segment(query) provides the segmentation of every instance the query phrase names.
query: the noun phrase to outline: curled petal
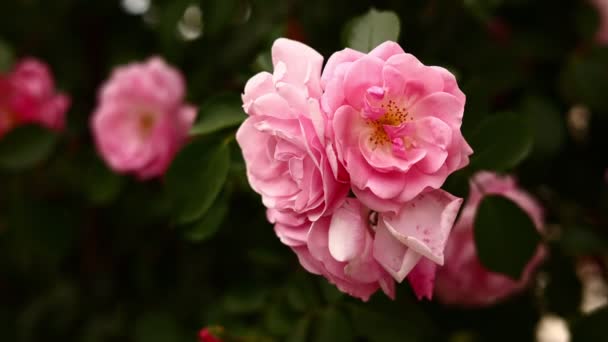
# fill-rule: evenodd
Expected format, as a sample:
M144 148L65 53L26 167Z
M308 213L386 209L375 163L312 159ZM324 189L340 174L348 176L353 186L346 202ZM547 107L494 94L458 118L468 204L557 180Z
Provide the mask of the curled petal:
M449 233L453 225L459 209L463 200L441 190L437 190L430 192L421 194L412 201L404 205L396 215L394 214L383 215L381 219L386 225L387 229L398 241L436 263L442 265L444 256L443 254Z

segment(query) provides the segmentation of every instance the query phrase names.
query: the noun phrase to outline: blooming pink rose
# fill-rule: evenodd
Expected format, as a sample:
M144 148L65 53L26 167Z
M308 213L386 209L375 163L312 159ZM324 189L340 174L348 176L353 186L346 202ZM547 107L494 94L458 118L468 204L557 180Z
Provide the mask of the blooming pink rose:
M599 27L596 33L596 40L600 43L604 44L608 44L608 0L591 0L591 2L596 8L598 12L599 18Z
M426 297L431 300L436 268L436 264L443 265L444 261L444 249L454 222L463 200L441 190L435 190L430 192L418 195L415 199L403 205L396 213L388 212L379 214L373 249L374 257L397 282L402 282L407 276L415 292L419 298Z
M272 48L273 74L262 72L251 78L246 85L243 97L243 108L249 116L240 127L236 136L246 162L248 179L252 188L261 195L266 207L283 211L290 210L297 214L304 213L313 221L340 205L348 193L348 183L338 181L342 176L336 160L330 158L326 152L326 133L327 119L320 109L319 100L321 94L320 75L323 59L317 52L303 44L287 39L277 39Z
M478 206L485 195L501 195L511 200L529 215L539 231L543 225L543 217L541 207L529 194L518 188L516 183L512 177L501 177L489 172L479 172L473 179L470 185L471 189L469 197L458 220L455 225L445 250L446 264L438 270L436 288L436 294L443 303L467 306L481 306L490 305L515 293L524 289L530 279L533 272L542 261L545 254L545 249L541 244L538 248L535 255L526 267L520 280L516 281L504 275L492 272L483 267L478 258L475 246L473 234L474 220Z
M349 198L330 216L324 216L315 222L311 222L304 216L299 217L272 209L268 211L269 220L275 224L275 231L283 243L291 247L297 255L301 264L305 269L314 274L322 275L342 291L365 301L380 288L392 299L395 295L395 288L393 279L376 261L373 256L374 232L368 223L369 210L361 205L359 201L353 198Z
M353 192L367 206L379 212L398 211L402 204L413 199L422 192L439 188L450 173L467 165L472 151L460 132L465 101L465 96L458 87L454 76L445 69L433 66L425 66L413 56L404 52L399 45L393 42L385 42L367 54L348 49L335 53L329 58L321 79L321 84L324 89L321 106L331 119L331 134L336 157L344 166L349 174Z
M35 123L56 131L62 130L65 125L65 114L69 106L70 99L65 95L56 93L53 79L47 65L37 60L30 58L26 58L19 62L15 67L13 71L6 75L0 75L0 137L17 125Z
M196 115L196 108L184 103L185 86L183 77L179 71L166 64L161 58L155 57L144 63L135 63L117 68L100 90L98 97L98 106L93 115L91 123L98 149L111 168L118 172L133 172L141 179L146 179L161 175L166 171L175 155L185 142Z

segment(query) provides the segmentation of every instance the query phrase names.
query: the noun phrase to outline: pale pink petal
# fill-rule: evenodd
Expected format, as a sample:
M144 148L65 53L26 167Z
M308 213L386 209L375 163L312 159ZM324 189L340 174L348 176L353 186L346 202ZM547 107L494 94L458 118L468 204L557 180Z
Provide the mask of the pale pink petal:
M398 97L403 95L405 88L406 80L402 73L394 67L389 65L384 65L382 72L383 76L383 86L386 91L389 97Z
M376 232L373 249L373 256L384 269L398 282L402 282L419 261L422 256L399 241L388 231L384 222L379 221Z
M388 214L381 217L387 229L398 241L436 263L442 265L444 261L443 250L463 200L441 190L437 190L420 195L402 207L398 214Z
M265 72L261 72L249 79L245 86L244 92L242 96L243 106L245 112L250 114L250 107L254 100L261 96L265 94L274 92L275 88L274 84L272 80L272 74Z
M320 80L323 61L323 56L308 46L299 42L283 38L279 38L274 43L272 47L272 60L275 68L279 62L285 63L286 71L277 81L299 85L306 85L310 96L320 96L321 92Z
M453 127L460 127L464 110L464 104L454 96L448 93L438 92L439 93L434 93L423 98L416 102L410 109L415 118L420 118L432 116L439 119Z
M405 53L399 44L391 41L386 41L375 48L369 52L369 55L379 58L385 61L391 57L395 55L403 54Z
M347 200L342 207L338 209L333 213L330 224L328 241L330 254L338 261L343 262L349 261L361 255L365 246L366 228L367 222L362 221L361 213L361 209L358 201Z
M267 93L257 98L250 104L248 113L251 115L262 116L270 116L282 119L292 119L297 117L297 113L293 111L293 110L289 103L281 96L277 93Z
M345 64L359 59L365 55L358 51L347 48L331 55L326 64L322 75L321 80L324 90L327 86L327 83L332 79L336 78L336 69Z
M377 57L366 56L352 63L345 76L344 83L344 95L347 102L356 109L363 109L363 100L367 91L367 89L373 86L382 86L383 83L382 78L383 61Z

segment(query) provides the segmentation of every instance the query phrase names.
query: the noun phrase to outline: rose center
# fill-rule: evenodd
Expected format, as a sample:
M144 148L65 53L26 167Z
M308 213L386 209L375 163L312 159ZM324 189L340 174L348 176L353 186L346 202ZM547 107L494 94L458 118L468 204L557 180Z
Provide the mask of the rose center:
M407 110L397 104L392 99L384 103L380 106L385 113L377 119L367 119L367 125L372 127L372 133L367 140L375 147L379 147L378 146L392 143L392 139L387 131L386 132L385 126L395 126L395 127L412 120Z
M138 126L139 132L142 137L146 137L150 135L155 125L156 121L156 115L152 112L145 111L139 114Z

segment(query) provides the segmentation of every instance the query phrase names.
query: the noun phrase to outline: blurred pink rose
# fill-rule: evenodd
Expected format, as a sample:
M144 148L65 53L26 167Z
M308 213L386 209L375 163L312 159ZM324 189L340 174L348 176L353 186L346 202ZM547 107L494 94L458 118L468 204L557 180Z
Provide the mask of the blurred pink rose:
M161 58L155 57L144 63L133 63L115 69L110 78L100 89L98 97L98 106L92 118L91 125L98 149L111 168L118 172L133 172L142 180L162 175L167 169L175 155L185 142L196 115L196 108L184 103L185 86L183 77L179 71L166 64Z
M425 66L413 56L404 52L399 45L393 42L385 42L367 54L348 49L333 54L329 59L322 75L321 84L324 89L322 107L332 121L331 135L337 158L344 166L349 174L353 192L367 206L379 212L391 211L396 212L403 204L425 191L439 188L450 173L467 165L472 151L460 132L465 102L465 96L458 87L454 76L445 69L433 66Z
M5 75L0 75L0 137L17 125L34 123L42 125L56 131L64 130L65 122L65 114L69 106L70 100L66 95L56 93L54 81L47 65L42 62L32 58L25 58L15 66L13 71Z
M380 288L391 298L395 298L395 287L393 279L376 261L373 255L374 233L368 222L369 210L363 207L357 199L349 198L330 216L325 216L315 222L311 222L302 216L298 217L291 214L286 214L272 209L268 211L269 220L275 224L275 231L283 243L291 247L297 255L301 264L305 269L314 274L322 275L342 291L365 301Z
M511 200L528 213L539 231L543 225L543 219L542 210L538 203L527 193L519 188L513 178L508 176L502 177L490 172L479 172L472 180L470 194L461 214L453 229L445 251L446 264L438 270L436 286L436 294L443 303L467 306L483 306L490 305L513 294L525 288L530 279L533 272L543 260L545 253L545 248L540 244L535 255L526 267L522 277L519 281L515 281L501 274L490 272L481 265L476 252L473 235L474 218L479 204L485 195L501 195Z
M608 44L608 0L591 0L591 2L596 8L598 12L599 18L599 27L596 33L596 40L600 43L604 44Z
M248 179L252 188L261 195L265 206L272 209L292 211L297 214L304 214L313 221L340 205L348 193L349 187L345 181L338 181L342 176L337 161L326 153L326 133L327 119L320 109L318 100L321 94L320 75L323 59L317 52L301 43L286 39L277 39L272 48L274 74L263 72L254 76L247 83L242 97L244 110L249 116L240 127L236 136L246 162Z
M424 194L421 194L411 201L405 204L395 213L388 212L379 214L375 236L373 253L375 258L383 267L398 282L402 282L407 276L415 292L419 298L426 297L430 299L432 295L436 264L443 265L444 261L444 250L449 235L463 200L441 190L435 190Z

